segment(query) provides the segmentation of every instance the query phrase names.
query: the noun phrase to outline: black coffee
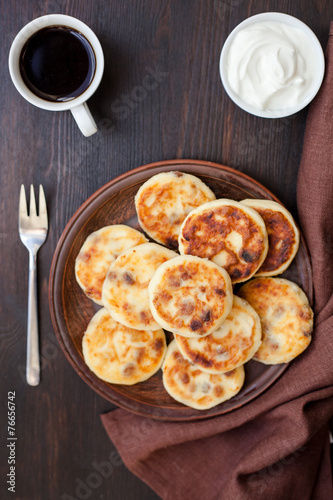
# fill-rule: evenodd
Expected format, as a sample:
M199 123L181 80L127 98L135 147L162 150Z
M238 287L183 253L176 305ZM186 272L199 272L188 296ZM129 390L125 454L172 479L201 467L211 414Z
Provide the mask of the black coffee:
M94 51L87 39L79 32L69 27L61 26L52 26L40 30L30 37L23 47L20 57L20 72L25 84L36 96L49 101L68 101L82 94L89 86L94 76L96 63Z

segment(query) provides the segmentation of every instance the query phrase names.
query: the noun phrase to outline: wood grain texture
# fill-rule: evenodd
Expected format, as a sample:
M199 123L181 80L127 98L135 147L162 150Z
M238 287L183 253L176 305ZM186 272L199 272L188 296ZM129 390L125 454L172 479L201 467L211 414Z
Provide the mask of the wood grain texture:
M99 414L114 407L88 387L75 372L61 351L53 330L48 305L48 279L52 257L58 240L70 217L91 194L117 175L150 162L175 158L189 158L212 161L231 166L259 181L274 193L296 217L296 183L307 110L282 120L266 120L249 115L234 106L223 90L218 72L219 56L224 41L232 29L248 16L267 11L281 11L298 17L313 29L324 47L327 39L329 23L333 16L333 3L327 0L308 0L303 2L250 0L144 0L82 0L74 2L67 0L0 0L2 41L0 55L3 95L0 101L1 157L0 235L2 260L0 345L2 438L1 451L1 477L5 479L8 472L6 438L7 392L15 390L17 407L16 500L79 498L125 500L158 499L157 495L130 473L119 460L100 423ZM90 26L100 39L105 55L105 72L101 85L89 102L90 108L99 126L99 132L88 139L82 136L69 112L53 113L33 107L18 94L10 80L7 64L9 49L15 34L31 19L49 13L62 13L76 16ZM44 184L50 219L48 239L39 252L39 273L40 335L42 364L41 383L38 387L28 387L25 382L26 330L28 255L17 234L17 212L20 183ZM94 483L96 468L104 460L114 467L108 477ZM14 498L2 482L0 498ZM129 446L135 437L129 435Z

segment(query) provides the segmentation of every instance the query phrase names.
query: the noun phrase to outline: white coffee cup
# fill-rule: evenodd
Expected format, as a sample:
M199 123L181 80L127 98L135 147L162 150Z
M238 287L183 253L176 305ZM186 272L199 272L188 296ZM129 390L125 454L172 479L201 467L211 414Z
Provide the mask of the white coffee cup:
M59 111L70 110L82 133L87 137L97 132L97 127L88 107L86 102L96 90L101 80L104 69L104 57L102 48L98 39L92 30L85 24L79 20L70 16L59 14L52 14L43 16L35 19L23 27L16 36L12 44L9 55L9 69L10 75L15 86L19 93L29 102L40 108L52 111ZM63 26L72 28L82 34L90 44L95 54L95 72L91 82L85 91L73 99L66 101L56 102L44 100L33 93L26 85L21 75L19 64L22 49L29 38L41 29L51 26Z

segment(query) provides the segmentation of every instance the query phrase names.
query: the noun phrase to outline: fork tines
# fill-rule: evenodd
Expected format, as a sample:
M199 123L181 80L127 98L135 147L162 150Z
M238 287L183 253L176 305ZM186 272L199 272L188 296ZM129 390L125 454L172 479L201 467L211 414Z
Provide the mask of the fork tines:
M27 209L27 203L25 189L23 183L20 190L19 209L19 217L21 221L30 217L37 217L37 212L35 195L33 185L30 185L30 192L29 215ZM47 219L47 212L45 196L44 191L42 185L39 185L39 201L38 216L41 220L46 228L48 224Z

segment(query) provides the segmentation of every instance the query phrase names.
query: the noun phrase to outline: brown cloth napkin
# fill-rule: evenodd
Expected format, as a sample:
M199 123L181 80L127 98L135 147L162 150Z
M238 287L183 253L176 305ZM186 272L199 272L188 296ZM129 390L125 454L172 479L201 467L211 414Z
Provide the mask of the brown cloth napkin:
M326 75L321 90L311 105L308 115L297 189L298 208L301 227L307 241L312 260L315 295L316 320L313 340L309 347L300 357L293 361L282 377L266 392L250 403L226 415L195 422L163 422L134 415L119 409L101 416L105 428L128 469L144 481L164 499L181 500L255 499L272 500L332 500L333 496L330 463L328 422L333 413L333 183L332 143L333 139L333 22L327 49Z

